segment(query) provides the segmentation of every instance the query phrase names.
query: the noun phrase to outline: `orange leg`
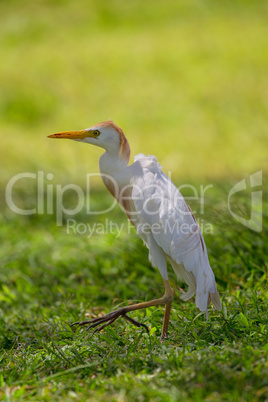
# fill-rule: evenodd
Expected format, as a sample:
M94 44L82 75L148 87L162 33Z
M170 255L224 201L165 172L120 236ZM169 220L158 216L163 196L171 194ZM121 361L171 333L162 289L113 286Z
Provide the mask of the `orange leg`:
M136 304L128 306L126 306L105 315L102 317L98 317L90 320L72 323L71 326L77 325L81 326L90 324L89 328L97 327L95 332L99 331L109 325L113 323L117 318L121 316L129 321L138 327L142 326L149 330L146 326L127 316L126 314L132 311L159 305L165 305L165 312L163 325L161 339L165 339L167 336L168 327L171 309L173 298L173 292L168 280L164 280L165 290L163 297L146 302ZM104 324L100 326L100 324Z
M164 340L167 336L168 332L168 328L170 316L172 303L172 300L166 304L165 307L165 311L163 325L162 329L161 340Z

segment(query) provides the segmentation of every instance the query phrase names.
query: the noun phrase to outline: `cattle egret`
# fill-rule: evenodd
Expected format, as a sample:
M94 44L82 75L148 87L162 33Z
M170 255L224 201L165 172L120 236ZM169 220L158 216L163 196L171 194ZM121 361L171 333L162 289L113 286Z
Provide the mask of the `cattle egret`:
M164 173L155 156L147 156L140 154L134 158L134 163L129 166L130 150L129 144L121 128L111 121L105 121L84 130L76 131L62 132L50 135L49 138L70 139L95 145L105 149L99 160L99 167L103 182L109 191L118 202L136 229L138 234L149 250L149 259L153 266L158 268L163 278L165 289L164 295L160 298L120 308L106 315L89 320L75 323L71 325L88 325L98 331L111 324L120 316L137 326L148 327L127 316L129 312L153 306L165 305L165 309L161 339L167 338L168 327L173 297L173 291L168 280L167 261L169 261L178 278L185 281L188 286L188 291L182 294L181 298L185 301L195 296L196 306L208 316L208 307L212 302L217 310L222 309L214 275L209 263L206 247L200 228L193 214L178 189Z

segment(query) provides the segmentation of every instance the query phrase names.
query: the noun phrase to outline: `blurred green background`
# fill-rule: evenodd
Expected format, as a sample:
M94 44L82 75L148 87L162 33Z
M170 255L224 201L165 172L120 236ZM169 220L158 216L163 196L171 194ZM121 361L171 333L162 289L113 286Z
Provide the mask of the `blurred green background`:
M111 119L122 128L130 141L132 156L140 152L156 155L167 173L169 169L177 180L245 176L259 169L267 170L268 46L267 1L221 1L203 0L167 1L80 0L76 1L62 0L1 0L0 5L0 47L1 51L0 76L1 87L0 98L1 171L0 183L2 188L14 173L42 170L56 174L56 180L71 181L83 185L86 173L98 171L97 161L102 151L82 144L66 141L57 142L46 139L47 134L59 131L85 128L104 120Z
M267 400L268 323L267 306L267 210L263 209L263 228L260 234L243 226L232 217L227 207L228 193L235 183L260 170L267 174L268 124L268 2L241 0L0 0L0 161L0 199L3 203L0 216L0 400L41 401L165 401L211 401L258 402ZM156 155L165 172L170 171L176 185L192 183L200 196L201 185L212 185L205 194L204 215L199 200L188 200L199 221L211 224L212 233L204 233L210 261L214 271L223 306L221 313L210 310L210 321L206 321L193 302L181 302L179 295L187 287L178 281L170 268L169 277L175 292L168 340L162 344L160 337L163 307L132 312L132 317L147 324L151 330L149 337L143 330L120 320L92 337L92 331L70 331L70 322L105 313L130 302L149 300L161 296L163 289L161 275L148 263L148 252L134 231L124 230L118 238L112 233L86 235L68 234L65 215L62 227L56 226L56 213L22 216L11 212L4 199L6 184L14 174L25 172L53 173L52 186L75 183L85 188L87 172L97 172L101 149L70 141L54 141L46 137L53 132L86 128L110 118L122 128L129 140L133 155L141 152ZM36 180L20 180L15 186L14 202L22 208L36 208ZM126 218L118 206L108 214L88 215L85 206L74 219L92 225L108 221L127 224ZM89 196L93 211L110 207L111 198L98 177ZM249 188L232 199L232 212L250 218L251 196ZM74 191L68 191L64 199L64 206L71 209L78 204ZM263 199L267 199L267 185L263 179ZM183 195L193 195L189 188L183 188Z

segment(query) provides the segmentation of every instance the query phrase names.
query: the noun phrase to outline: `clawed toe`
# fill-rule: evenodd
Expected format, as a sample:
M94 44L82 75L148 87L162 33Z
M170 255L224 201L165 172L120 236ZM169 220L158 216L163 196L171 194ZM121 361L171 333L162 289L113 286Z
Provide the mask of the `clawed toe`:
M149 333L149 331L148 327L144 324L140 323L126 315L126 311L124 307L120 309L119 309L101 317L97 317L93 319L85 321L77 322L70 324L70 328L71 327L78 325L80 326L89 325L87 329L88 330L97 327L94 331L93 334L100 331L107 326L111 324L121 316L136 326L145 328L148 333ZM102 324L104 325L99 325Z
M144 324L137 321L131 318L125 314L121 316L125 318L125 319L133 324L138 327L142 327L141 326L146 329L146 330L149 334L149 330L148 327Z

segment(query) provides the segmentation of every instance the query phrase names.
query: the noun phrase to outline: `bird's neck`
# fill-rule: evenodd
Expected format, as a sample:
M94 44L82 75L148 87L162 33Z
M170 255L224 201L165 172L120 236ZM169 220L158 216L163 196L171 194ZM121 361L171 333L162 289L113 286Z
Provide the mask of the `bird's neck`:
M102 176L102 179L107 189L112 195L114 197L119 201L119 194L122 187L126 184L124 179L122 176L126 170L128 163L128 159L120 157L107 151L100 157L99 164L99 169Z
M110 176L116 180L122 173L126 168L128 164L128 158L124 156L125 155L121 156L118 154L107 151L100 157L99 162L99 167L100 173L104 174L105 175Z
M130 148L127 140L123 132L120 135L120 140L118 146L109 147L104 154L100 157L99 164L100 173L102 174L102 179L106 187L111 194L119 201L118 196L121 188L130 183L126 174L126 173L130 156Z
M99 163L100 173L101 173L103 182L107 189L111 194L118 202L127 215L130 221L134 224L132 219L131 212L134 208L133 203L131 200L131 187L130 182L133 175L131 167L134 165L128 166L129 157L122 157L116 156L106 151L101 157Z

